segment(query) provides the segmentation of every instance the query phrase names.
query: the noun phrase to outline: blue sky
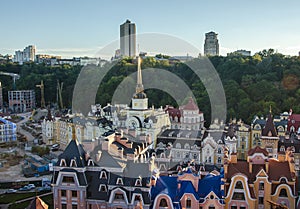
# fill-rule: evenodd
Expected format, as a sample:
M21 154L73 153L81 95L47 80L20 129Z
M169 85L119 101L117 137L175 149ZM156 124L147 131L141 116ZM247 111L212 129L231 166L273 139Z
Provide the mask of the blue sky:
M219 34L220 51L222 55L237 49L246 49L255 52L264 49L273 48L284 54L297 55L300 50L300 0L294 0L290 1L260 0L245 1L241 0L196 1L179 1L175 0L169 1L156 0L148 1L135 0L121 1L108 1L92 0L86 1L72 0L54 0L50 1L30 0L12 0L1 2L1 7L0 17L1 21L0 38L0 54L13 54L15 50L21 49L30 44L37 45L37 53L61 55L67 57L88 55L93 56L102 47L119 38L119 25L128 19L136 23L138 33L146 33L151 32L167 34L178 37L198 48L200 53L203 53L204 34L212 30ZM183 55L187 52L183 50L181 54L175 55ZM142 50L146 50L141 46Z

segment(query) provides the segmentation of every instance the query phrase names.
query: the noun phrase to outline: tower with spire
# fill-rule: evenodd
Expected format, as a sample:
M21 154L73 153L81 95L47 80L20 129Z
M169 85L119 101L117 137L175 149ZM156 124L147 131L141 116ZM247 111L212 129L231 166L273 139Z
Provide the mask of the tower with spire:
M278 158L277 157L278 142L279 138L274 124L272 114L272 110L270 106L270 108L269 114L265 125L265 126L262 130L261 139L262 145L261 143L262 148L265 148L268 152L270 157Z
M138 57L137 72L137 78L136 91L134 95L133 94L132 103L132 109L135 110L147 110L148 108L148 99L145 93L144 92L144 87L142 81L142 76L141 63L141 59L142 58Z

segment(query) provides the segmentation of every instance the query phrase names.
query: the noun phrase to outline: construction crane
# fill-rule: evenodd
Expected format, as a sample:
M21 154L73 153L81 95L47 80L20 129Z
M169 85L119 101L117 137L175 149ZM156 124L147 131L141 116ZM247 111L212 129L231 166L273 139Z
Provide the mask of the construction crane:
M44 91L44 87L43 80L41 80L41 84L36 85L36 87L40 88L41 90L41 108L45 108L45 104Z
M62 110L63 108L63 103L62 96L63 82L59 83L58 79L57 81L57 102Z
M19 74L4 72L0 71L0 75L4 75L11 76L13 79L13 90L16 90L16 84L15 84L17 79L20 79L20 75Z

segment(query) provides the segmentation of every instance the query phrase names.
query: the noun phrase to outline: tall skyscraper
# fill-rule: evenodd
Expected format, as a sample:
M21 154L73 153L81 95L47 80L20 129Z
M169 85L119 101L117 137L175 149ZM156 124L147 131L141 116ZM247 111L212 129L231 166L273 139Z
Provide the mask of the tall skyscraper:
M132 56L130 57L136 56L136 27L134 23L130 23L132 22L130 20L126 20L126 22L121 25L120 26L120 51L122 56Z
M217 36L218 34L212 31L210 32L205 34L204 52L204 53L207 57L208 55L212 56L219 55L219 44Z

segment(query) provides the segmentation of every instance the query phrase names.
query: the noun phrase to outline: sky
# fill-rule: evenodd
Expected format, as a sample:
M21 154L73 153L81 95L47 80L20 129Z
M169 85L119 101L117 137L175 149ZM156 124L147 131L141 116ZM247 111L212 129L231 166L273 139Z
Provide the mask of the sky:
M31 0L11 0L9 1L1 1L0 8L0 18L1 22L0 33L0 54L14 54L14 50L22 50L28 45L36 45L38 54L45 54L60 55L64 57L83 56L94 56L104 47L115 41L114 49L110 52L112 56L117 47L118 49L119 27L127 18L136 24L138 34L153 33L171 36L187 42L196 48L199 52L203 54L204 37L206 32L215 31L218 35L221 56L238 49L251 50L252 54L261 50L272 48L286 55L298 55L300 48L300 0L279 1L275 0L222 0L208 1L196 0L192 1L164 0L143 1L139 0L115 0L111 1L89 0L85 1L79 0L53 0L49 1ZM171 50L165 50L158 41L152 40L157 49L152 49L153 53L160 52L175 55L185 55L191 52L187 49L183 48L175 52ZM141 41L137 40L141 51L151 50Z

